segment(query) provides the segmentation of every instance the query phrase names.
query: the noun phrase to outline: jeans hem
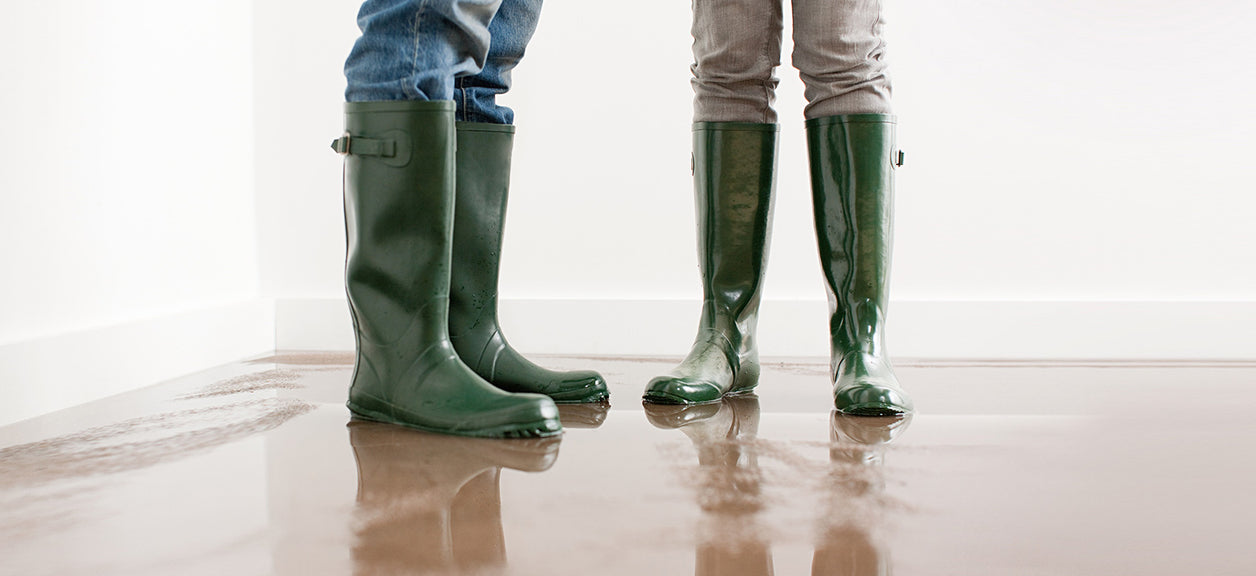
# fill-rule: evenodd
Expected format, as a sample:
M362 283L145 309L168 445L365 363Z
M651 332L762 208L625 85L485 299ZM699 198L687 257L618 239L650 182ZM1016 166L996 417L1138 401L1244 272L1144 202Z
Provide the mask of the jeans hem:
M390 100L388 101L376 101L346 102L344 106L345 113L384 112L404 112L408 111L451 112L455 111L455 102L451 100L438 100L434 101L422 100Z

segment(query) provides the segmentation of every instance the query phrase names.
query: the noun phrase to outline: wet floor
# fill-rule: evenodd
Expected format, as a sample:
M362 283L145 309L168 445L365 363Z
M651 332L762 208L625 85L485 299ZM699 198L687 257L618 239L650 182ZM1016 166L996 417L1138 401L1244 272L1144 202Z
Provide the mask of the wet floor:
M1256 363L1042 364L901 364L899 372L921 410L913 419L846 418L829 413L824 361L781 362L766 366L758 394L705 407L643 407L638 399L643 384L671 362L647 359L543 358L555 368L593 367L604 372L613 388L611 406L563 408L564 436L540 441L463 439L350 420L343 403L352 362L347 354L286 353L202 373L0 429L0 574L180 574L703 575L1256 574L1256 424L1250 416L1256 393Z

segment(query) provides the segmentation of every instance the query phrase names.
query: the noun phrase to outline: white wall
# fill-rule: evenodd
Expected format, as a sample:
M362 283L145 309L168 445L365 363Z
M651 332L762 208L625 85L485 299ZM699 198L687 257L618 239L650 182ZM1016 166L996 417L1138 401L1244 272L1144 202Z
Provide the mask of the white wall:
M7 121L0 142L0 270L0 423L149 383L277 346L347 347L339 159L325 146L341 129L342 61L356 35L357 0L230 0L179 6L153 0L51 0L8 5L0 26L0 103ZM1201 0L1184 11L1176 1L963 1L891 3L888 10L902 145L909 153L900 181L891 349L904 356L1250 358L1256 347L1255 195L1256 117L1247 101L1256 90L1250 60L1256 41L1244 25L1256 16L1256 5L1242 0ZM508 102L519 111L519 143L502 287L508 331L517 345L530 351L681 354L690 339L698 293L689 170L688 6L685 2L586 3L551 0ZM824 354L824 311L809 212L798 81L789 66L781 69L782 146L776 228L761 334L765 352L776 355Z
M1256 88L1252 68L1256 42L1246 24L1256 18L1256 5L1238 0L1208 0L1196 3L1068 0L897 3L894 21L904 144L913 154L903 173L896 292L903 298L1074 300L1256 300L1256 268L1250 261L1256 242L1250 223L1256 214L1256 171L1248 159L1256 150L1256 118L1249 101Z
M253 185L251 1L233 0L197 4L194 9L155 0L7 2L0 23L0 108L5 114L4 134L0 138L0 194L0 270L0 423L146 384L256 352L270 342L257 336L268 312L255 306L259 295Z
M357 34L355 18L359 4L358 0L325 0L314 2L290 0L254 0L254 70L256 171L255 176L262 291L269 297L333 297L343 299L344 232L341 189L341 159L327 145L343 132L343 62Z
M1054 319L1058 325L1036 340L997 337L971 349L978 354L1035 356L1044 340L1066 340L1076 321L1129 321L1123 312L1104 317L1105 302L1157 302L1198 323L1160 326L1166 333L1120 330L1111 337L1147 339L1150 349L1128 341L1120 346L1187 358L1256 349L1256 334L1237 322L1250 316L1256 296L1254 171L1256 117L1247 101L1256 90L1250 60L1256 41L1244 24L1256 18L1256 5L1238 0L1205 0L1185 9L1170 1L964 0L952 2L890 2L887 11L902 146L908 163L900 172L894 290L895 308L896 333L980 332L1009 316ZM551 0L507 102L517 110L518 146L502 283L508 316L530 321L507 327L520 347L547 351L681 353L689 340L698 290L689 169L689 8L686 2L582 3ZM319 339L332 326L343 326L339 161L324 145L339 130L340 64L355 37L356 0L318 3L258 0L259 189L264 287L280 300L280 344L345 346L347 331ZM782 321L765 317L763 344L776 353L823 353L822 288L810 219L799 80L786 64L778 104L783 124L778 204L764 315L775 307ZM978 305L975 319L953 328L933 325L958 301ZM1190 347L1165 344L1175 329L1212 331ZM1067 348L1054 354L1124 353L1115 349ZM1044 329L1028 319L1009 328L1024 335ZM621 336L588 338L600 322ZM932 355L927 341L909 347L911 355ZM311 303L322 305L322 322L311 322ZM580 300L580 305L545 304L552 299ZM300 21L282 16L300 6Z

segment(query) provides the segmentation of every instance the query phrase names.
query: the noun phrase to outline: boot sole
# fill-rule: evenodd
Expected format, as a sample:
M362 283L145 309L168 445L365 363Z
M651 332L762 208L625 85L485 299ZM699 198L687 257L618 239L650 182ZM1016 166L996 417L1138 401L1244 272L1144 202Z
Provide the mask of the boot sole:
M863 405L837 409L837 412L848 415L857 416L879 417L892 416L898 416L910 413L910 411L897 407L885 405Z
M596 403L609 401L609 392L601 392L590 397L578 399L558 399L550 395L551 400L556 404L561 405L570 405Z
M515 438L541 438L555 436L562 433L561 425L557 428L551 428L555 424L548 420L542 420L530 423L506 425L488 428L451 430L421 425L391 417L375 411L365 409L354 405L351 401L346 403L352 415L362 419L402 426L408 428L434 433L469 437L510 439Z
M724 398L735 397L749 395L754 393L754 387L744 389L732 390L715 399L706 401L695 401L672 395L659 393L643 395L642 399L646 402L655 404L672 405L689 405L693 406L715 404L723 401Z

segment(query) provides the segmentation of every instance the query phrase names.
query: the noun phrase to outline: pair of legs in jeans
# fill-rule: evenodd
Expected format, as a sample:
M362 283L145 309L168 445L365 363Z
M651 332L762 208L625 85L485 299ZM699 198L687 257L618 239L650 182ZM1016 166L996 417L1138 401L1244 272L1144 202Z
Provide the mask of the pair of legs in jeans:
M345 65L347 101L454 100L459 121L512 124L512 110L497 105L494 97L510 89L511 72L521 59L538 23L543 0L366 0L357 15L362 32ZM771 107L777 82L774 73L781 60L782 0L693 0L695 122L776 122L776 113ZM845 114L890 112L890 86L881 33L881 2L877 0L792 0L794 35L793 61L805 84L808 103L805 114L808 119Z
M592 371L555 372L537 366L512 349L500 331L497 314L497 286L513 144L513 111L496 103L496 96L509 90L512 69L518 64L538 22L541 0L367 0L357 18L362 32L346 63L346 133L331 145L345 156L346 288L356 336L356 357L348 405L356 417L447 434L498 438L545 437L562 432L557 404L602 403L609 397L603 377Z
M558 373L538 368L509 348L496 323L498 261L508 181L513 111L496 104L536 27L542 0L367 0L358 15L361 35L346 63L346 132L332 147L346 156L347 287L358 343L349 407L360 417L446 433L491 437L546 436L562 431L555 403L595 402L607 398L603 377L588 371ZM719 401L725 394L750 392L757 384L759 369L754 334L770 229L777 129L772 103L780 54L782 0L694 0L695 175L705 304L698 336L691 353L677 370L648 384L646 401L687 404ZM817 225L831 303L835 400L838 410L859 414L901 413L911 409L883 353L882 325L888 284L888 237L893 141L878 2L847 0L795 0L795 62L807 84L808 133Z
M539 21L542 0L366 0L359 11L358 24L362 31L345 64L347 102L386 101L455 101L457 121L502 124L513 124L513 110L496 104L496 96L509 90L512 71L520 61Z

